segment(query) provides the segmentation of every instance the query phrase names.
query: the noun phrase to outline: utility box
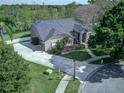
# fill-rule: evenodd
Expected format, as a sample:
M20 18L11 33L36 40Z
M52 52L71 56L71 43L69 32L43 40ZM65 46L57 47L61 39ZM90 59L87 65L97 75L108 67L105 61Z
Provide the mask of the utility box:
M51 70L53 69L47 69L44 73L44 74L49 75L51 75L53 71Z

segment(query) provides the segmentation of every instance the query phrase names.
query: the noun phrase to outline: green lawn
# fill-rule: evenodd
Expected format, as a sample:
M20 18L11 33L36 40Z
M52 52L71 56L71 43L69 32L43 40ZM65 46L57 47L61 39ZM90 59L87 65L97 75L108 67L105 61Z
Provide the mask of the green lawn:
M76 81L71 80L70 82L69 80L69 83L65 91L65 93L78 93L78 91L80 84L79 80L74 80Z
M31 79L29 84L29 88L27 89L25 93L55 93L55 91L60 81L58 78L59 74L58 70L53 70L53 72L51 76L52 80L49 79L49 76L44 74L44 71L49 68L38 64L30 63L29 64L29 68L30 70L29 75ZM60 73L64 75L62 72Z
M97 60L97 61L91 62L91 64L103 65L103 64L108 64L109 63L115 62L115 60L110 57L109 58L105 58L101 60ZM103 60L103 61L102 61ZM103 63L102 62L103 62ZM101 64L102 63L102 64Z
M95 55L98 56L108 55L110 52L110 50L109 49L105 49L97 48L99 49L92 50Z
M83 51L73 51L75 52L71 52L67 54L61 55L64 57L77 60L80 61L81 61L91 58L91 57L87 52Z
M21 38L31 36L30 31L27 31L23 32L13 33L13 39ZM4 38L5 40L9 40L10 39L8 35L6 34L5 33Z

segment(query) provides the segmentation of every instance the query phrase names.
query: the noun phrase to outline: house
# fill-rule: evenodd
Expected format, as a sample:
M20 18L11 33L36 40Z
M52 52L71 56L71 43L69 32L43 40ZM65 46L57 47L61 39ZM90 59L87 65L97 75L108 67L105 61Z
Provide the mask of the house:
M30 29L31 33L33 39L34 37L38 39L39 43L44 51L46 51L51 50L51 49L56 47L56 44L58 40L60 40L65 37L69 37L69 41L67 45L68 46L72 46L74 44L81 44L87 41L87 39L92 30L86 23L77 19L69 18L67 18L65 19L48 20L44 20L37 22L33 24L32 23L31 31Z

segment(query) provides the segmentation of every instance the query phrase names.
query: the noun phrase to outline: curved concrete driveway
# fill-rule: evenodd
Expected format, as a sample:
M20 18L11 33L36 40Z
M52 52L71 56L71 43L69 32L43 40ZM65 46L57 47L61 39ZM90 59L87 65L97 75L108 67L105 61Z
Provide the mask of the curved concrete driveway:
M82 93L124 93L124 64L111 64L103 67L98 71L91 76L88 80L85 85L82 89L83 90L79 92Z
M52 55L49 54L42 51L41 50L40 45L34 46L29 42L20 42L22 43L17 43L13 44L14 48L14 50L18 52L18 54L22 56L23 58L27 60L35 63L40 64L53 68L60 69L60 70L65 72L70 75L73 75L74 73L74 64L72 59L65 58L60 56ZM78 61L78 63L76 60L76 78L78 79L82 82L84 82L86 77L93 71L99 67L99 66L94 65L90 64L87 63L103 58L107 57L109 56L101 56L99 57L95 57L87 60L81 61L83 62ZM63 89L65 89L65 86L66 88L68 82L66 82L62 80L62 82L60 82L60 86L58 86L56 93L59 92L60 88L63 83L65 83L65 85ZM62 90L61 93L64 93L64 90Z
M29 43L31 42L23 42L19 43L13 44L14 48L14 50L18 52L18 54L22 56L25 59L32 62L40 64L53 68L60 69L60 70L65 72L70 75L73 75L74 73L74 64L72 59L65 58L60 56L52 55L51 55L40 50L40 46L34 46ZM82 62L78 61L78 63L76 60L76 78L77 78L81 81L82 81L86 78L89 73L90 73L99 66L97 66L90 64L86 63L92 61L93 59L89 60L86 60Z

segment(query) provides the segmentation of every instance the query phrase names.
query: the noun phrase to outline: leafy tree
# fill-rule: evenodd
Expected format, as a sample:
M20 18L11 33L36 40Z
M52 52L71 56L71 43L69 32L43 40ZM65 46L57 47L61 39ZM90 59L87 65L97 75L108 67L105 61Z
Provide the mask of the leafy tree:
M0 35L3 43L4 43L3 32L2 32L4 27L6 27L6 31L12 41L13 37L13 33L12 35L13 31L13 28L14 24L8 17L4 17L6 18L0 19L0 32L1 34Z
M88 0L89 3L96 3L96 0Z
M69 41L69 38L68 37L64 37L64 38L57 42L57 48L58 50L62 50Z
M66 13L66 9L64 5L60 8L59 12L60 10L59 16L62 16L60 17L64 18Z
M27 67L28 65L24 63L24 59L21 57L15 52L14 52L13 48L7 45L0 45L0 92L3 93L24 93L24 91L27 87L27 86L29 79L27 75L28 71Z
M40 20L47 19L51 19L66 18L72 17L74 16L73 14L76 8L80 6L73 2L73 3L66 5L53 5L55 6L49 5L4 5L0 6L0 19L2 19L6 16L8 16L10 20L11 18L12 22L13 20L16 26L16 31L25 31L30 30L31 25L35 22L39 21Z
M53 8L52 13L52 17L56 19L58 18L58 12L57 8Z
M124 2L120 2L117 6L115 6L110 10L105 12L105 13L102 20L101 19L100 25L96 30L95 40L97 42L96 45L101 45L103 47L107 48L111 48L111 56L116 58L120 58L119 56L123 54L124 54L124 25L123 27L124 23L123 19L124 17L123 18L124 6ZM92 39L91 41L93 41Z
M66 45L69 41L69 38L68 37L64 37L64 38L58 41L56 45L56 48L53 48L50 52L50 53L54 53L57 54L61 53L61 51Z
M90 38L90 40L88 40L88 45L93 48L96 48L96 44L97 44L96 40L96 36L92 35L88 38Z

